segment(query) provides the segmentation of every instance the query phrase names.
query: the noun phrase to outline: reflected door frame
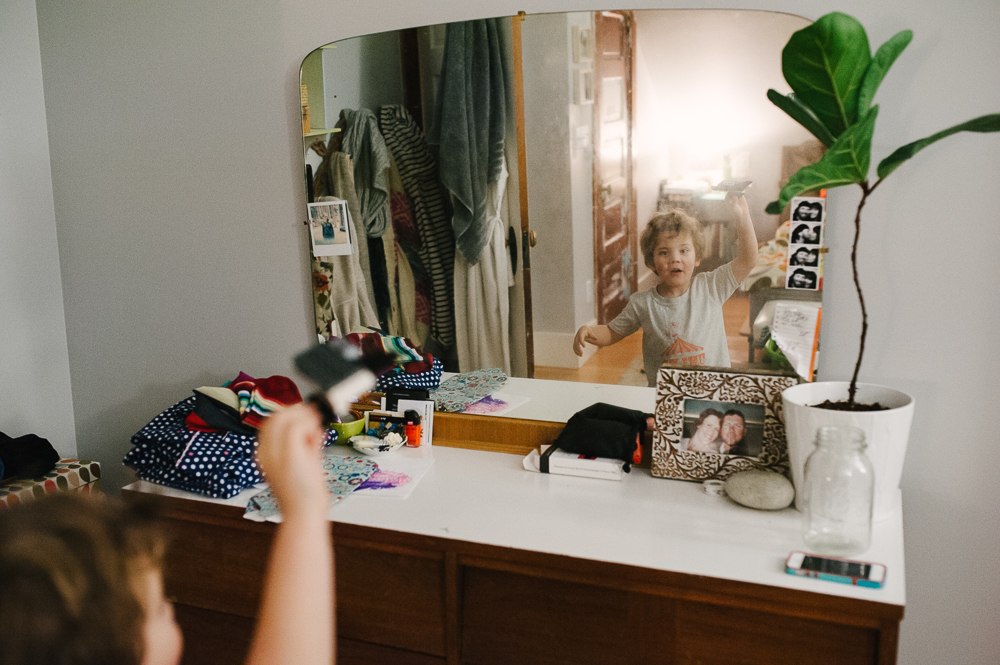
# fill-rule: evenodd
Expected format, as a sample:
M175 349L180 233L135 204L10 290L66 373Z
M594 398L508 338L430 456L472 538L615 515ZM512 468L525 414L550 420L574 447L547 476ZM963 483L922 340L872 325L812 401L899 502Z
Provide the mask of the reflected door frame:
M627 303L629 296L637 290L638 238L636 220L636 194L633 181L632 131L634 102L633 82L635 45L635 26L633 13L629 11L595 12L594 98L593 129L593 230L595 307L598 324L606 324L620 313Z
M515 287L511 305L515 304L519 295L523 302L523 341L525 350L526 378L534 378L534 347L532 301L531 292L531 272L530 247L534 245L534 237L529 225L525 122L523 63L521 24L525 17L524 11L517 15L512 17L512 43L514 98L516 127L517 157L517 173L519 188L519 196L520 234L509 235L508 243L515 241L520 235L520 255L521 259L520 274L515 269ZM511 346L513 370L514 347L516 335L512 334L516 324L512 324ZM512 255L518 256L517 248L513 248Z

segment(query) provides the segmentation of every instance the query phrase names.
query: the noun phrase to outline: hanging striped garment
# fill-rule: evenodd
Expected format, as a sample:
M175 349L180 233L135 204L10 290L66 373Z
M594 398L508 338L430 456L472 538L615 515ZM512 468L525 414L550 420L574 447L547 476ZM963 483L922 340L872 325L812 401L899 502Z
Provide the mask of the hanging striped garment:
M451 348L455 341L454 290L454 263L455 243L445 191L440 181L436 160L430 151L423 132L402 105L387 105L379 109L381 132L398 168L401 181L413 204L413 210L420 237L420 259L432 283L431 334L443 348Z
M389 330L394 334L410 338L422 349L428 339L431 319L431 283L422 262L420 251L421 242L410 200L404 189L395 160L390 157L390 167L388 174L390 193L391 225L395 242L395 274L390 276L390 290L395 289L399 298L398 330Z

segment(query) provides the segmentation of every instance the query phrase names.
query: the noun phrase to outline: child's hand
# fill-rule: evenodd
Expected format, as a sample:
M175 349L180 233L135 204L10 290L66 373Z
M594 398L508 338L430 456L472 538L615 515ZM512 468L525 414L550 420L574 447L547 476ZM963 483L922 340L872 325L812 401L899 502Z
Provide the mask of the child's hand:
M727 201L734 212L739 217L749 219L750 213L748 205L745 196L741 193L728 192L726 198Z
M325 518L327 507L327 493L320 455L325 436L319 415L314 408L302 403L279 411L269 417L259 433L257 459L278 502L284 518L318 511Z
M576 334L574 339L573 346L574 353L578 356L582 357L584 348L587 343L596 345L598 344L598 340L595 336L593 331L590 326L585 325L580 328Z

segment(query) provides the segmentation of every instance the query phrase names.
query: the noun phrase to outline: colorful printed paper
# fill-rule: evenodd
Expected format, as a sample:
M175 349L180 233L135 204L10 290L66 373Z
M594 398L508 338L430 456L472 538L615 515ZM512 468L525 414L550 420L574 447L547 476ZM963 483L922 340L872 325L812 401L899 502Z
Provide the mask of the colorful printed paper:
M331 455L324 457L323 466L326 476L327 488L330 495L330 507L347 495L353 492L379 469L377 464L363 457L353 456ZM269 487L251 498L243 517L257 521L281 521L277 500Z
M454 376L442 382L438 389L431 392L430 396L436 403L437 410L451 412L464 412L468 406L499 390L506 383L508 376L499 368L491 368L472 371Z

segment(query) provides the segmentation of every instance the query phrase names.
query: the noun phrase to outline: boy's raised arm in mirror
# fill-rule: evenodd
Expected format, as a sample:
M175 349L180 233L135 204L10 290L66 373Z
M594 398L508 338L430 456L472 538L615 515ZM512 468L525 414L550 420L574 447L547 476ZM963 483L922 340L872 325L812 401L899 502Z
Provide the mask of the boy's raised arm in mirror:
M735 280L740 284L748 276L756 264L758 253L757 241L753 224L746 199L742 194L730 194L726 197L737 218L736 224L738 237L737 257L732 261L732 270Z

